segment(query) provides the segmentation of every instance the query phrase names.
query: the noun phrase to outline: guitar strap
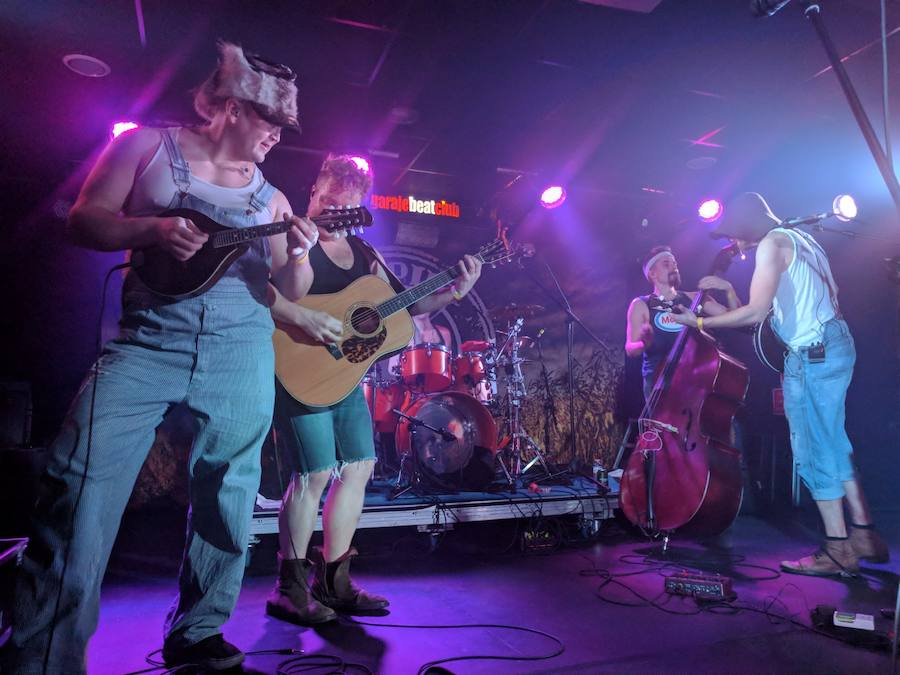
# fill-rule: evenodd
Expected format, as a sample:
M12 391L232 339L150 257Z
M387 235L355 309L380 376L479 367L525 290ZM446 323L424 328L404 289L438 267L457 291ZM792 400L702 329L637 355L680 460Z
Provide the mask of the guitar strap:
M398 294L406 290L405 286L399 279L384 263L372 245L364 239L354 236L353 239L357 241L366 251L378 264L385 273L389 280L391 286L394 290Z

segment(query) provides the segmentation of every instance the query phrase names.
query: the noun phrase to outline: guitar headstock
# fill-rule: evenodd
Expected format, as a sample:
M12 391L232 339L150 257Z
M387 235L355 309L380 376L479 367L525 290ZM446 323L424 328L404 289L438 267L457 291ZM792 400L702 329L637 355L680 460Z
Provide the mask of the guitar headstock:
M330 232L342 232L345 236L348 232L352 234L362 233L364 229L373 225L373 217L366 207L362 206L343 208L332 208L326 209L319 215L312 218L316 225L325 228Z
M515 244L510 242L504 235L487 244L481 248L474 256L481 260L484 265L489 265L495 267L504 264L513 260L520 260L524 258L532 257L535 253L534 246L530 244Z

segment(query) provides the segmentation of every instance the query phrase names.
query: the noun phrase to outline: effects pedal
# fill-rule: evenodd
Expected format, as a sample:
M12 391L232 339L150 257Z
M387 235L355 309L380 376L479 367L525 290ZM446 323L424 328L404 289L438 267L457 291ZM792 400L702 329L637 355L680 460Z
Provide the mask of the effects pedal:
M717 575L710 575L683 570L671 575L665 578L664 590L669 594L690 596L707 601L731 601L737 597L732 588L732 582L730 578Z

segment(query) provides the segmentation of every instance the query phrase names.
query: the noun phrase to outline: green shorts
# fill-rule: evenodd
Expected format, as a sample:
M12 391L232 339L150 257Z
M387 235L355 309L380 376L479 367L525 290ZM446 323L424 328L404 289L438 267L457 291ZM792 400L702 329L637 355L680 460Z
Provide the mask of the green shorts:
M298 402L290 396L280 383L276 381L276 401L274 423L281 447L290 450L296 463L297 473L304 475L330 470L338 472L345 464L375 459L374 437L371 416L361 388L357 386L353 392L337 404L326 407L308 407Z

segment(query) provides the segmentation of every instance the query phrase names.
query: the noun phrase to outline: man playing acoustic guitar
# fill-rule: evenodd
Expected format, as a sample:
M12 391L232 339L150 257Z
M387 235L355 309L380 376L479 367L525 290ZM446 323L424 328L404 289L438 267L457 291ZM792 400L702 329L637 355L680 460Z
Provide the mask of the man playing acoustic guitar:
M785 227L758 193L743 193L728 205L716 234L733 240L744 249L757 248L748 305L715 317L699 318L683 307L671 317L679 323L700 329L754 325L766 320L771 307L774 311L774 327L787 349L783 382L785 412L790 426L793 457L800 476L815 501L824 524L826 539L816 552L799 560L780 563L785 572L815 576L852 575L858 571L860 558L886 563L889 555L887 546L874 529L864 496L852 463L852 447L845 430L845 400L856 357L854 342L837 304L837 289L825 251L809 233ZM849 533L844 516L845 502L851 518Z
M275 423L280 439L295 452L299 467L284 496L279 517L279 578L265 608L269 615L301 625L317 624L336 618L336 611L350 613L378 610L387 606L389 600L356 587L349 575L350 561L357 551L350 546L362 509L366 486L374 468L375 454L371 417L359 386L339 402L328 407L308 407L298 402L278 384ZM309 295L337 293L364 275L376 275L402 292L399 282L388 277L381 256L360 238L330 234L320 227L318 243L311 248L300 246L286 254L273 248L273 275L290 274L294 283L287 294L293 300ZM316 217L323 209L363 203L372 183L371 171L348 156L329 156L324 162L312 190L307 216ZM432 313L467 294L481 274L481 261L467 254L459 263L459 273L453 285L424 298L409 308L412 315ZM323 512L324 548L307 551L323 492L333 477ZM325 343L337 344L341 340L342 323L326 314L319 333L311 336ZM309 580L311 571L315 576L311 586Z

